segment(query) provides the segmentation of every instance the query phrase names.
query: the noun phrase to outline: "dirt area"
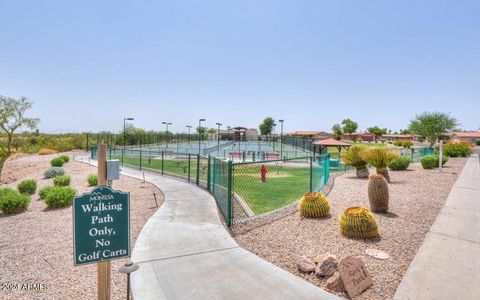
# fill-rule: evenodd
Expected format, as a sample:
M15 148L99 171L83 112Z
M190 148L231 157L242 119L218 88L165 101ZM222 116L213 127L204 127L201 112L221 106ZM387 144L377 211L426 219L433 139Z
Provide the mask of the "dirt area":
M7 162L4 169L1 187L15 187L22 179L36 179L38 184L37 194L33 195L28 211L15 215L5 215L0 212L0 284L11 283L26 284L31 283L47 285L48 290L40 291L10 291L0 290L0 299L96 299L96 286L97 276L95 264L77 267L73 266L72 215L72 206L60 209L47 209L45 204L38 198L38 190L45 186L53 185L53 179L43 179L43 172L50 166L49 161L58 155L49 155L43 156L33 155L21 157ZM122 175L120 180L114 181L113 188L131 193L131 226L132 248L137 237L144 224L156 210L153 193L157 194L158 206L163 202L163 193L153 185ZM89 173L96 173L95 167L72 160L64 166L66 174L72 176L71 186L77 190L78 194L91 190L87 183L86 179ZM112 299L126 299L126 275L118 273L118 268L125 263L124 259L112 261ZM75 155L86 155L81 152L68 152L71 158Z
M296 264L298 258L303 255L314 257L318 254L329 252L340 258L350 255L358 255L363 259L374 281L374 285L365 291L358 299L391 299L395 291L433 222L444 203L453 184L467 160L463 158L451 158L441 174L438 170L423 170L420 164L412 164L407 171L389 171L392 182L389 186L390 196L390 214L375 214L381 236L380 238L369 240L353 240L345 238L339 232L339 214L348 207L355 206L369 207L367 189L368 180L355 178L355 172L348 172L336 178L334 186L328 197L331 208L331 216L323 219L305 219L300 217L298 212L234 237L240 246L250 251L286 270L303 278L320 287L324 287L326 280L311 274L305 274L298 271ZM369 248L373 248L385 251L391 256L388 260L378 260L367 256L364 251ZM346 294L338 293L339 296L346 297Z

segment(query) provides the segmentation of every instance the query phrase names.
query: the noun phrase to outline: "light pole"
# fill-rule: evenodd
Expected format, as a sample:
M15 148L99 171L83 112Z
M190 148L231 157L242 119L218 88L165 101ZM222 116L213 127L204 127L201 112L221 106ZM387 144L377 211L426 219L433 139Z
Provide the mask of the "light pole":
M202 132L201 127L201 122L206 121L206 119L202 118L203 119L199 119L198 133L199 135L199 146L198 153L200 156L201 152L201 130Z
M231 127L229 126L227 126L227 140L229 140L229 134ZM233 141L233 138L232 139Z
M275 122L273 125L273 151L275 151L275 133L276 135L275 130L277 125Z
M166 145L165 149L169 148L168 147L168 126L173 124L169 122L162 122L162 124L166 125Z
M220 127L222 124L217 122L216 125L218 126L217 133L217 157L219 157L220 153Z
M190 131L192 127L191 125L186 125L186 126L188 129L188 138L189 146L191 141L190 138Z
M131 118L124 118L123 131L123 149L122 162L122 166L124 162L124 157L126 149L126 122L127 120L132 121L135 119L133 118L129 117Z
M283 158L283 125L284 121L285 120L281 119L279 121L281 124L281 128L280 141L281 145L280 143L280 150L281 154L280 156L282 160Z

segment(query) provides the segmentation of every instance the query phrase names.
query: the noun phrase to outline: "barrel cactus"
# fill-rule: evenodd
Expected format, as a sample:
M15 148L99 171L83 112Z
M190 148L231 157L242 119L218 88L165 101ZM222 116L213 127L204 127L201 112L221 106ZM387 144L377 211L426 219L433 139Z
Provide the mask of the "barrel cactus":
M370 204L370 208L372 212L377 212L386 213L388 210L389 199L389 195L388 186L383 176L379 174L370 175L369 179L370 178L368 186L368 195Z
M330 211L330 207L328 202L325 196L320 193L316 192L309 192L302 197L298 206L299 211L301 216L309 218L314 218L323 217L328 215Z
M358 207L350 207L343 212L340 216L340 230L342 235L349 238L358 239L374 238L379 236L377 225L375 219L369 210L364 208Z

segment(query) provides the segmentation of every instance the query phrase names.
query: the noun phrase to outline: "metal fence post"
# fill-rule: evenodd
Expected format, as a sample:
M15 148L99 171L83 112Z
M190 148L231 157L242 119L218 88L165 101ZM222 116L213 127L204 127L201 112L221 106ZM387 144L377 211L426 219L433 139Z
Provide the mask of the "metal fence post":
M199 185L200 169L200 154L197 154L197 163L196 178L196 184Z
M411 152L411 161L414 162L414 150L412 147Z
M142 169L142 150L140 149L139 163L139 167L141 171Z
M188 178L188 182L190 182L191 170L191 154L188 154L188 176L187 174Z
M162 151L161 154L161 173L163 176L164 172L164 151Z
M86 151L90 150L89 149L89 135L90 134L86 133Z
M310 175L309 173L310 177L309 184L310 185L309 188L310 192L314 191L313 190L313 157L310 157Z
M233 178L232 174L233 170L232 165L232 161L228 160L228 170L227 168L228 175L228 180L227 187L228 185L227 192L227 225L228 227L232 226L232 182Z
M210 188L211 182L211 156L209 153L208 157L207 170L207 190L210 191L211 191L211 186Z

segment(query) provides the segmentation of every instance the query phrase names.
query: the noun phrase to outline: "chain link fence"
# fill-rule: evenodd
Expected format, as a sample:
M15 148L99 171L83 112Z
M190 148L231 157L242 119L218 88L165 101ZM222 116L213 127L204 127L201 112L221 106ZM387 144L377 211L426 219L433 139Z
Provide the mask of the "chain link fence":
M204 156L196 154L176 152L158 148L146 148L142 149L113 147L108 150L107 154L109 159L118 159L125 165L144 170L149 170L176 177L193 183L211 192L228 226L254 218L275 212L297 201L306 193L310 191L320 191L327 183L331 175L345 172L355 168L341 164L340 154L336 153L313 156L308 156L285 159L272 159L257 161L232 160L211 156ZM416 149L395 149L399 154L411 156L413 162L418 162L422 156L435 153L432 148ZM96 159L97 147L91 147L91 158Z

